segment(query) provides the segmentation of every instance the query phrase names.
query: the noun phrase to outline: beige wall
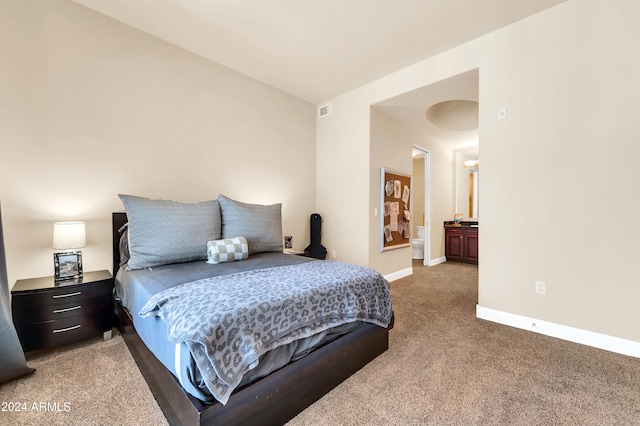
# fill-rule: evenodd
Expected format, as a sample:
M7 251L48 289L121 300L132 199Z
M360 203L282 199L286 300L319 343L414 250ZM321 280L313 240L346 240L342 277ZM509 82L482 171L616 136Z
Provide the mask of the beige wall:
M355 99L335 100L332 104L332 114L316 120L316 139L324 142L316 145L316 210L322 217L322 244L327 248L329 258L335 253L335 259L350 263L368 265L369 241L369 215L373 214L369 209L370 170L369 165L370 150L369 137L369 107L364 111L356 108L362 101Z
M640 57L634 53L640 51L640 12L634 0L571 0L536 15L332 99L340 107L333 110L332 121L318 121L318 151L336 147L364 149L369 140L370 105L474 68L480 69L480 145L482 164L480 223L479 306L640 342L639 277L635 266L640 230L633 218L637 216L638 202L628 196L637 192L637 185L627 177L634 169L636 159L640 157L640 145L635 142L640 131ZM375 258L371 230L362 232L363 217L373 222L374 170L368 169L369 182L355 181L352 192L370 196L354 198L354 216L344 217L340 227L354 229L354 239L362 241L369 235L369 260L364 253L357 260L386 268ZM360 172L375 161L374 157L334 157L334 180L340 181L351 168ZM318 198L318 208L330 211L336 206L331 198ZM547 282L547 295L535 295L535 280ZM339 248L344 246L329 226L327 238ZM318 176L329 167L324 156L318 156ZM508 119L497 120L497 109L507 107ZM372 134L372 152L381 150ZM324 190L324 184L319 180L318 191Z
M492 60L485 59L480 67L482 191L480 243L480 305L486 307L640 342L639 275L633 266L640 237L640 227L631 225L623 230L614 226L625 212L637 216L638 200L629 201L628 194L637 193L637 185L628 177L640 152L640 147L635 141L640 131L640 56L634 54L640 47L640 10L633 0L597 1L572 0L486 38L487 47L494 46ZM534 294L534 280L546 281L547 293L544 297ZM496 121L496 109L502 105L508 106L508 120Z
M0 1L0 30L0 145L0 186L10 286L16 279L53 275L51 240L53 221L78 219L87 221L88 246L83 249L85 270L111 269L110 212L123 210L117 194L122 193L184 201L211 199L221 193L246 202L283 203L283 232L294 237L295 246L305 248L309 237L309 214L315 211L315 110L314 106L68 1L58 0Z

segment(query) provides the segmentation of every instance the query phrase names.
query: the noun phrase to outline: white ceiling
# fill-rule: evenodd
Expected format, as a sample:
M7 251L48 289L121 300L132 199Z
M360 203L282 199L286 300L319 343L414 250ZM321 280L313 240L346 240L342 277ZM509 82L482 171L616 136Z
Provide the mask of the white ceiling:
M364 84L560 3L564 0L257 0L73 0L79 3L150 34L310 102L317 104Z
M408 125L428 138L445 144L452 148L457 148L478 145L478 128L461 131L454 131L439 126L426 118L426 112L428 108L439 103L452 100L479 101L479 73L478 68L464 73L389 99L375 105L375 107L390 116Z

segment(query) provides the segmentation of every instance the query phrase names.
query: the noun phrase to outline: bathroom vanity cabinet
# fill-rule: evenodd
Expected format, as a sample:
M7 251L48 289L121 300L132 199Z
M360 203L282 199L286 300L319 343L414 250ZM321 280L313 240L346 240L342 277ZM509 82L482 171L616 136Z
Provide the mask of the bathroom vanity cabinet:
M445 254L447 261L461 262L473 264L478 264L478 227L472 226L467 226L445 225Z

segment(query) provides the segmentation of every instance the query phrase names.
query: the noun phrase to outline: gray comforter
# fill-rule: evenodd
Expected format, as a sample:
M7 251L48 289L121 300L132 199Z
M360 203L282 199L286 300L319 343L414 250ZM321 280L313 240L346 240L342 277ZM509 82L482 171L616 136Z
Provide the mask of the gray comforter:
M224 405L244 374L256 366L261 355L274 348L345 323L361 321L387 327L391 319L392 311L389 283L377 272L365 267L329 261L313 261L300 264L261 269L208 278L167 289L151 297L138 314L143 317L158 315L167 325L170 340L175 343L186 342L211 394Z

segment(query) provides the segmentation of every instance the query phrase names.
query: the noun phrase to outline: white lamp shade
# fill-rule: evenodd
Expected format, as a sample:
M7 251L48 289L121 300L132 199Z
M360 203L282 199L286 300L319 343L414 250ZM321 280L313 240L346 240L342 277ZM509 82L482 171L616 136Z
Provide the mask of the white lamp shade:
M59 250L74 249L84 247L86 246L86 239L85 222L54 222L53 245L53 249Z

